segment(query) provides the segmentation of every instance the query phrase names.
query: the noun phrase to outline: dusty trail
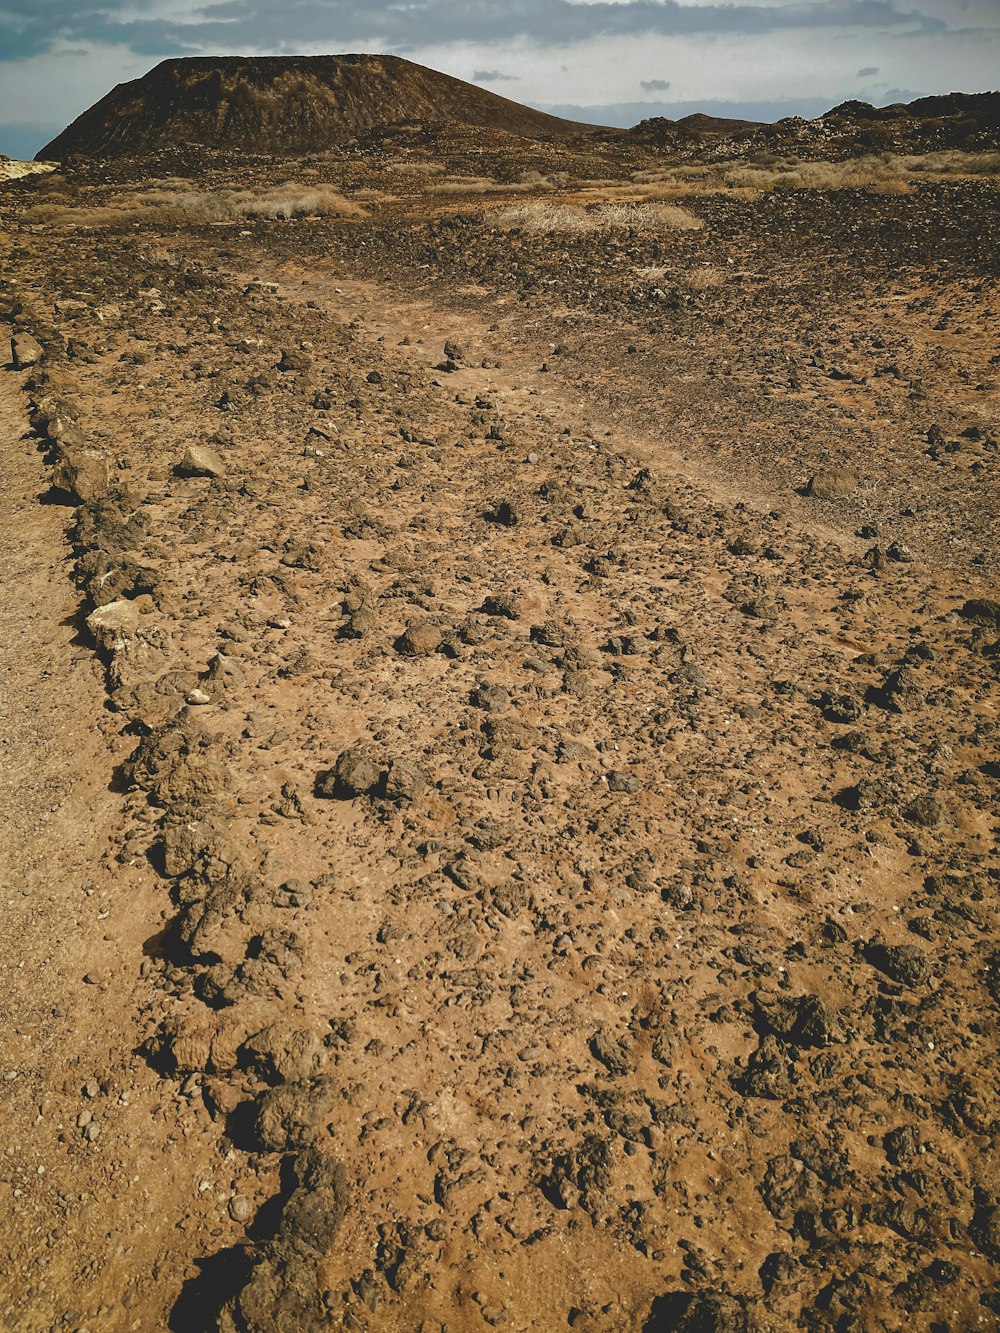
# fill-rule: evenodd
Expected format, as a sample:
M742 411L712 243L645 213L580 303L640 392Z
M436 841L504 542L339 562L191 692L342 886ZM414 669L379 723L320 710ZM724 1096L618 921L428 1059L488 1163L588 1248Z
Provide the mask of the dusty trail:
M130 246L91 275L118 313L109 329L72 314L74 357L52 357L53 390L77 397L81 429L108 452L113 499L80 511L92 523L85 603L133 617L103 642L107 678L76 634L83 595L69 582L65 507L35 503L47 483L15 377L4 375L6 529L4 638L12 836L4 887L24 946L10 963L24 1054L3 1055L19 1138L13 1271L42 1270L9 1294L13 1326L56 1324L67 1289L83 1293L68 1327L274 1329L641 1329L657 1296L696 1291L742 1329L771 1263L767 1318L789 1328L838 1263L877 1313L908 1283L914 1328L931 1329L938 1279L921 1277L930 1252L960 1257L948 1300L970 1321L990 1269L977 1230L987 1176L976 1080L988 1080L994 1032L962 1024L979 1000L989 921L988 661L981 632L932 568L871 569L850 537L691 482L682 459L648 441L619 441L589 400L494 347L482 322L399 302L390 286L311 283L291 264L273 291L246 256L239 277L196 267L170 247ZM46 309L74 280L55 260Z
M73 513L65 504L47 503L51 476L38 439L27 430L27 397L16 374L0 373L0 899L3 921L0 973L5 1013L0 1031L0 1111L4 1123L0 1216L0 1312L10 1329L154 1329L162 1327L168 1292L177 1292L189 1269L175 1242L203 1176L204 1162L177 1147L192 1131L183 1123L186 1102L172 1095L136 1052L151 991L143 943L157 928L164 905L147 862L125 845L124 799L113 783L115 767L133 748L109 716L102 667L81 634L80 599L72 580L67 528Z

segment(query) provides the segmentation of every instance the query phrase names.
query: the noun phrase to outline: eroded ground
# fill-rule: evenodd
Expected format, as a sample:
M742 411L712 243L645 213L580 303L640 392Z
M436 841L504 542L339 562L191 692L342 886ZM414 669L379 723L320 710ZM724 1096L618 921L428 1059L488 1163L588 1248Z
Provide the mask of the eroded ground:
M27 615L37 647L9 666L23 693L44 659L47 688L16 705L72 724L47 743L66 756L72 820L32 832L17 821L28 794L8 781L13 947L33 980L14 988L6 1150L5 1312L10 1328L436 1329L970 1329L996 1326L1000 1218L992 1151L996 1119L997 195L979 180L903 195L801 192L680 200L697 225L527 231L492 210L536 196L400 191L376 154L327 169L368 218L225 224L100 216L120 189L86 177L62 215L41 214L27 185L3 196L7 321L39 339L40 363L5 378L5 469L11 539L40 553L2 572L13 627L29 602L79 613L74 633Z

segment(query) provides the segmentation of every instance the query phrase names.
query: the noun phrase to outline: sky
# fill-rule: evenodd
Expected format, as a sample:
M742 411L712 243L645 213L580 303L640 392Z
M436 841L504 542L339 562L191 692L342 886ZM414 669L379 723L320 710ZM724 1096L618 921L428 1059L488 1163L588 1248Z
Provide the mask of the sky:
M788 115L814 116L851 97L881 105L934 93L984 91L1000 85L1000 0L614 0L0 0L0 153L27 158L116 84L140 76L164 58L188 55L392 52L539 108L593 123L627 125L651 115L681 116L695 110L769 121Z

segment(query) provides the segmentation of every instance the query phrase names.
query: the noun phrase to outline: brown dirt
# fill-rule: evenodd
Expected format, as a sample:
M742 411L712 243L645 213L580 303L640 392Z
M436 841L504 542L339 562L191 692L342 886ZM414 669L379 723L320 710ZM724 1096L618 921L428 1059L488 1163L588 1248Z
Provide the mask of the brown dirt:
M997 1302L996 1089L996 504L995 259L979 186L874 202L843 223L844 200L689 201L702 230L526 236L498 228L476 200L393 195L387 159L374 152L361 180L355 158L329 171L338 189L368 191L369 220L213 227L93 223L110 192L85 173L71 177L80 224L26 222L7 243L7 318L45 346L40 369L3 378L6 626L10 765L4 773L13 1051L4 1058L12 1228L4 1301L10 1327L113 1329L678 1329L965 1330L993 1326ZM813 473L857 474L839 500L800 494ZM491 169L508 181L539 160L498 146ZM46 495L50 480L73 476L108 496ZM38 193L13 189L0 206L14 223ZM803 237L831 222L824 255L810 258Z

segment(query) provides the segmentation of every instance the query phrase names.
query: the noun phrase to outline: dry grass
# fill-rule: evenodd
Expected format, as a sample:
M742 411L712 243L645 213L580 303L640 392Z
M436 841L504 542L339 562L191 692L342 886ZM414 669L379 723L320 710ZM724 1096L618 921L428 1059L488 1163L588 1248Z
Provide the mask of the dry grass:
M361 206L327 186L306 187L290 182L262 191L198 191L189 189L186 181L171 180L156 183L161 187L134 194L123 195L100 207L67 207L61 202L42 203L25 211L26 220L38 224L99 228L139 222L166 227L185 221L196 223L232 223L256 219L285 220L314 217L362 218L368 216Z
M912 156L901 156L895 159L903 169L917 175L1000 177L1000 152L967 153L953 150Z
M571 173L563 171L545 174L536 170L524 170L519 177L519 183L526 187L533 187L541 189L559 189L568 187L572 180Z
M487 194L519 194L541 190L549 190L557 188L557 182L537 172L525 172L517 182L499 181L493 178L450 176L444 180L428 186L424 193L431 194L447 194L464 193Z
M661 229L698 230L705 224L697 216L685 209L673 204L660 202L612 203L597 206L596 215L601 223L643 229Z
M448 176L444 180L429 186L425 192L429 194L480 193L500 192L514 190L520 187L501 184L491 178L476 177Z
M517 194L532 191L547 191L562 188L568 185L571 179L569 173L555 173L545 174L537 170L523 170L516 180L499 180L493 177L446 174L443 164L429 162L408 162L399 159L389 165L391 171L432 179L425 189L423 193L439 195L465 193L487 194L494 193L508 193Z
M26 223L59 228L107 228L135 220L136 210L118 207L73 206L67 201L58 198L54 201L35 205L25 209L22 215Z
M823 190L862 189L880 193L909 193L913 187L895 161L866 157L841 162L821 161L799 163L779 162L772 167L742 166L725 170L723 180L727 187L748 188L764 191L807 189Z
M335 190L326 186L304 187L292 182L287 182L263 192L245 191L212 192L183 190L165 190L149 191L133 197L137 206L177 210L194 221L221 222L263 218L281 220L305 217L365 217L362 209Z
M715 266L706 265L684 271L680 271L664 265L637 266L633 270L636 277L645 282L657 283L667 279L674 283L695 291L702 291L719 288L725 285L727 276L724 270Z
M725 284L727 276L725 270L711 265L689 270L684 276L684 282L690 289L701 290L717 289Z
M969 153L958 151L945 151L921 155L877 154L841 161L803 161L794 156L779 158L769 154L751 163L739 162L640 170L631 175L632 190L649 199L677 200L722 193L732 197L751 198L772 190L814 189L819 190L861 189L880 194L909 194L921 180L963 177L986 179L1000 177L1000 153Z
M388 164L389 171L427 177L438 176L445 173L447 167L442 163L431 161L410 161L403 159L393 161Z
M499 211L497 216L502 226L519 228L536 233L584 233L611 227L626 227L639 230L700 229L703 225L702 221L686 210L670 204L613 202L600 204L588 209L543 201L535 201Z

